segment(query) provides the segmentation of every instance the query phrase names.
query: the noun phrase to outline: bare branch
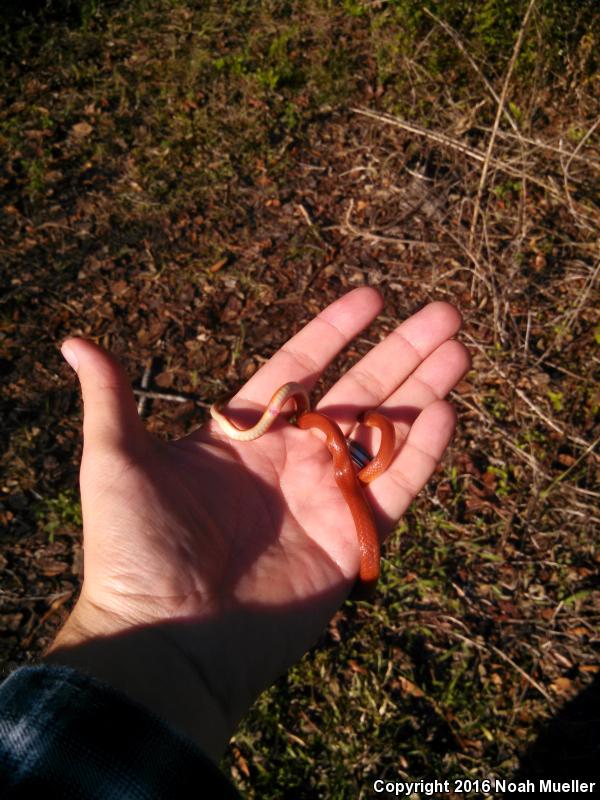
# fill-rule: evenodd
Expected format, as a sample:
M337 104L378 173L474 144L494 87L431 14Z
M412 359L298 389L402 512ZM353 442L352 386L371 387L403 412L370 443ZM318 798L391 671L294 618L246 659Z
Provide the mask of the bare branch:
M522 43L527 25L537 0L530 0L528 7L524 16L507 70L498 104L497 112L488 144L482 170L472 218L469 240L469 250L473 246L480 210L481 199L486 182L488 172L492 159L492 154L509 87L510 81Z

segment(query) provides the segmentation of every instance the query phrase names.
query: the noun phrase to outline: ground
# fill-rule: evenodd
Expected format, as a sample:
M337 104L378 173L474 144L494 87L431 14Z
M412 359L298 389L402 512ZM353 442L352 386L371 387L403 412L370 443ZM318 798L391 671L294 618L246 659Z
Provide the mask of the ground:
M204 421L210 403L234 392L284 341L329 302L356 285L375 285L385 298L384 312L327 371L317 393L412 312L431 300L449 300L464 314L462 340L471 350L474 368L451 396L459 415L457 434L434 478L398 526L385 551L380 591L375 604L348 604L337 614L315 649L259 700L232 742L223 766L248 798L371 798L373 779L548 777L548 762L565 778L590 778L595 746L588 724L598 710L597 593L599 347L598 304L598 16L591 3L511 3L312 2L208 3L138 2L48 3L43 11L21 10L3 23L0 186L2 438L0 514L0 667L3 673L39 657L72 607L81 583L82 557L77 475L81 446L81 404L76 380L57 350L65 335L86 335L117 353L129 371L148 428L160 437L180 437Z

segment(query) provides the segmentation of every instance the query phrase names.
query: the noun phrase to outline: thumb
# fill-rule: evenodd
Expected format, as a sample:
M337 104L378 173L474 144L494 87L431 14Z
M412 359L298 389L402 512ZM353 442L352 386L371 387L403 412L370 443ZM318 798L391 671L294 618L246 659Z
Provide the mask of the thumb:
M140 444L147 434L138 413L136 404L129 380L124 369L117 359L101 347L88 340L80 339L67 339L61 346L62 355L78 375L83 396L84 410L83 432L86 449L125 450Z

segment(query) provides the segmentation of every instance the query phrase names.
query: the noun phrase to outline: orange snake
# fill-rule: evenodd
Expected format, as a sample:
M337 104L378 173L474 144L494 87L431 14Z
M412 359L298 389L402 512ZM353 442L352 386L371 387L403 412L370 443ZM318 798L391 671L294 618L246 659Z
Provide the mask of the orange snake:
M252 428L240 429L222 413L220 404L214 404L210 410L211 415L228 437L240 441L250 441L258 438L268 431L287 401L293 398L296 406L296 425L302 429L316 428L326 435L326 443L333 459L334 478L351 512L356 528L360 554L360 563L358 577L352 595L356 598L365 598L371 595L380 574L380 544L372 511L362 491L361 484L369 483L379 476L389 465L393 456L395 444L395 433L393 425L386 417L376 411L367 411L360 420L365 425L379 429L381 436L379 449L375 457L356 474L345 437L337 424L322 414L310 410L310 403L307 391L301 384L290 382L280 387L272 396L259 421Z

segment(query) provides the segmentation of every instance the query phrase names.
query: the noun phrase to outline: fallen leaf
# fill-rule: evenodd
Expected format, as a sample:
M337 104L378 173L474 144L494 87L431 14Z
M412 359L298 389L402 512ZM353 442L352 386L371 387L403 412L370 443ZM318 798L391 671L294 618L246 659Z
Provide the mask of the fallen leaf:
M492 472L487 469L483 476L483 481L488 490L494 492L496 487L497 481L497 476Z
M112 283L112 292L113 296L117 297L123 294L127 291L128 287L128 283L124 280L120 279Z
M568 634L580 637L587 636L589 635L589 631L586 627L582 626L577 626L568 630Z
M572 687L572 682L569 678L563 677L559 677L551 684L551 688L558 694L565 694L569 693Z
M169 388L173 386L174 378L174 374L171 370L167 370L157 375L155 379L155 383L162 388Z
M39 566L40 570L43 575L49 577L60 575L68 570L68 564L62 561L54 559L40 559Z
M208 270L209 272L214 274L224 267L228 263L228 259L229 258L225 257L220 259L211 265Z
M575 458L571 455L566 453L562 453L558 455L558 462L565 466L570 466L575 463Z
M23 614L17 611L16 613L0 615L0 631L16 632L21 625L23 618Z
M363 667L358 664L355 660L349 658L348 663L352 671L363 674L368 674L368 671Z
M398 681L401 691L405 694L410 696L419 697L423 697L424 693L417 685L405 677L401 676Z
M77 138L84 138L88 136L92 133L93 129L89 123L85 122L81 122L72 126L71 131L73 135Z
M244 757L238 749L235 755L236 759L236 763L242 773L249 778L250 772L247 760Z

